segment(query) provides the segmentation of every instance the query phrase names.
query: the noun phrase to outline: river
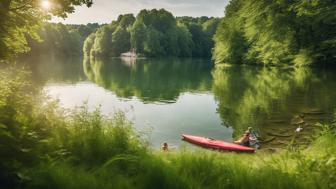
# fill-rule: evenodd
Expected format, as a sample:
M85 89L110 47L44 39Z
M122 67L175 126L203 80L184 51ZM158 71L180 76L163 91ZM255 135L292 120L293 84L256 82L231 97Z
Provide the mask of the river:
M135 128L145 136L153 147L158 148L164 141L175 147L187 144L181 140L181 133L197 135L230 141L238 137L247 127L251 126L261 134L264 148L284 148L294 139L299 146L308 144L312 135L317 128L316 122L326 123L333 119L336 108L336 75L332 70L312 68L288 68L241 66L227 66L215 69L211 61L206 59L177 59L173 58L128 60L122 60L117 58L86 60L80 58L64 59L53 57L43 57L25 61L32 65L34 80L37 85L41 85L46 94L52 98L59 99L60 105L65 108L73 108L86 102L90 110L100 107L103 114L110 115L118 111L123 111L129 120L134 123ZM303 128L302 132L296 135L294 131L299 125ZM302 119L297 116L302 115Z

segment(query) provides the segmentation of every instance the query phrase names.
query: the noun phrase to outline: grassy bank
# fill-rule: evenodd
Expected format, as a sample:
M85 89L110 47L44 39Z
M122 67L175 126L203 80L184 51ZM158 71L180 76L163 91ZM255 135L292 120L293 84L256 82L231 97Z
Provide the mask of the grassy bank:
M335 188L336 177L335 146L335 136L330 133L319 137L314 145L309 149L303 151L291 152L287 152L272 155L262 154L251 155L247 154L225 153L221 153L202 150L198 151L190 151L186 150L166 153L149 151L142 153L131 152L131 153L112 154L106 162L86 162L85 159L73 162L73 160L67 158L63 160L52 161L48 161L27 171L27 175L30 175L30 179L27 183L28 188L257 188L313 188Z
M322 132L318 134L310 147L306 149L294 150L285 150L281 153L273 154L262 153L250 154L224 153L202 149L194 150L183 149L166 153L150 149L147 143L139 133L135 132L131 123L126 120L123 114L119 113L109 117L102 115L98 109L90 113L85 106L69 111L65 111L58 107L57 103L45 97L40 90L33 87L29 82L29 74L10 70L6 70L0 74L0 164L0 182L3 188L127 188L142 188L146 189L157 188L279 188L336 188L336 139L334 125L324 126Z

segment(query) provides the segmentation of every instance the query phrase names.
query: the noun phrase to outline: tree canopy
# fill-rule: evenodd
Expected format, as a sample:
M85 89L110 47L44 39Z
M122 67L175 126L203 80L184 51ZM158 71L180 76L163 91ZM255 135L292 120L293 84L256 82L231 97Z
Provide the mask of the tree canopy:
M215 36L214 60L218 63L251 63L280 65L281 64L294 64L300 66L315 63L330 63L335 62L336 44L336 34L335 30L336 26L336 5L334 0L324 0L308 1L294 0L290 1L246 0L231 0L229 5L226 7L225 16L221 21Z
M212 37L219 22L218 18L201 17L199 18L184 17L176 18L169 12L163 9L153 9L151 10L141 10L139 14L135 18L132 14L120 15L117 21L114 21L110 24L99 28L98 31L87 38L84 47L84 54L94 56L120 56L120 53L135 49L137 53L149 57L171 56L174 57L210 57L213 44Z
M50 19L51 15L57 16L65 18L68 13L74 12L74 6L86 4L87 6L91 6L93 0L53 0L49 10L45 10L41 5L41 0L2 0L0 4L0 60L4 61L14 57L21 53L26 52L30 49L27 42L27 35L35 39L39 39L37 32L39 28L43 21Z
M40 55L42 54L45 55L68 56L77 56L82 55L83 44L85 39L99 27L99 24L96 23L84 25L78 25L70 24L66 25L61 23L49 23L45 22L47 23L43 23L37 33L41 40L35 40L28 37L28 45L31 50L27 53L26 53L24 57Z

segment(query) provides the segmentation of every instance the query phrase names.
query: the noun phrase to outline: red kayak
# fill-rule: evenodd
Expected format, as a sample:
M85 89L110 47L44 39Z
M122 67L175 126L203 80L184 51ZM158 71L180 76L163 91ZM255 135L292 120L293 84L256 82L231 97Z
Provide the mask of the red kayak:
M199 145L203 147L221 150L235 151L244 152L250 152L252 153L256 151L252 148L243 146L236 144L223 141L197 136L182 134L183 140L187 141L194 144Z

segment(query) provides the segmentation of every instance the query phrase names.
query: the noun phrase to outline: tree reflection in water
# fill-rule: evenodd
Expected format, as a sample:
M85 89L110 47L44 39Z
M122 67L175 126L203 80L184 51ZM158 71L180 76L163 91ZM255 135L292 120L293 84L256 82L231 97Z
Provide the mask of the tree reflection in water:
M303 131L296 140L298 144L306 144L315 127L315 123L329 120L336 102L332 99L336 94L336 86L334 74L320 70L313 70L310 68L285 68L265 67L239 66L232 66L230 67L224 67L213 70L213 92L217 101L219 102L218 111L225 125L233 127L235 136L240 135L247 127L251 126L259 130L266 144L274 147L287 145L293 138L295 129L299 126L303 126ZM299 115L303 115L305 124L301 122L297 123L291 121Z

